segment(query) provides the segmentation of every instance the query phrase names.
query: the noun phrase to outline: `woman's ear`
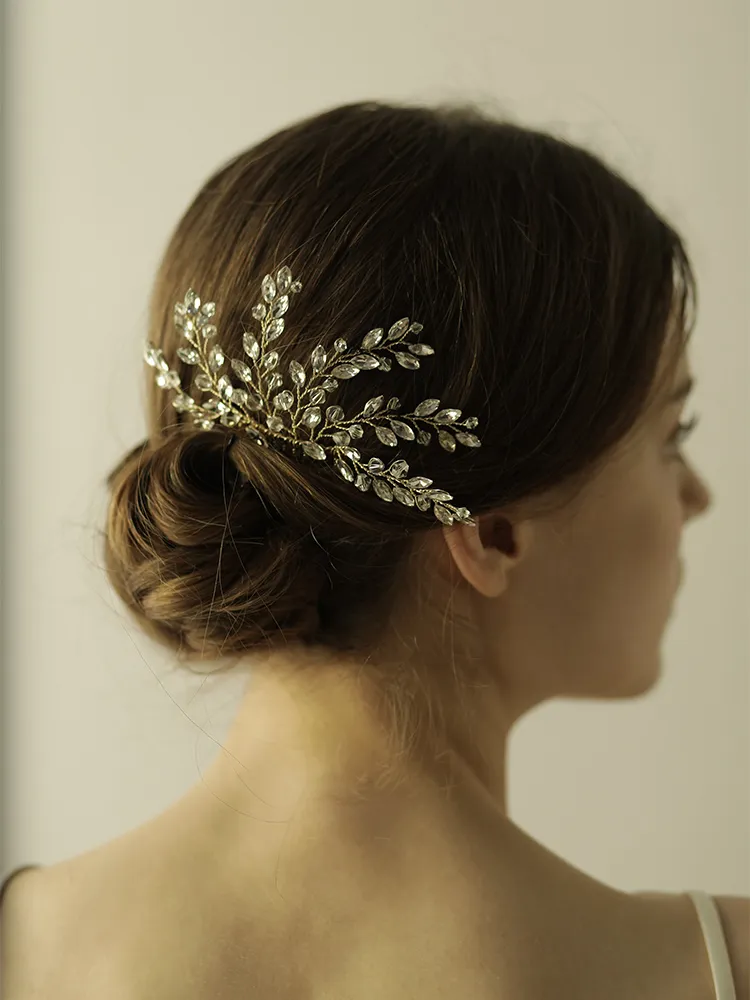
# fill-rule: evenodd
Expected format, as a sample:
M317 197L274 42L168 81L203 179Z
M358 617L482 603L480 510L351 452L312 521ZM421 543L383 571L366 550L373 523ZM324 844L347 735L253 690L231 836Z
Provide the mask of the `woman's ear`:
M526 554L533 538L533 526L531 520L520 520L514 524L505 516L499 513L489 513L477 518L474 526L458 522L442 529L450 553L457 567L468 583L484 596L490 598L499 596L508 586L510 572Z

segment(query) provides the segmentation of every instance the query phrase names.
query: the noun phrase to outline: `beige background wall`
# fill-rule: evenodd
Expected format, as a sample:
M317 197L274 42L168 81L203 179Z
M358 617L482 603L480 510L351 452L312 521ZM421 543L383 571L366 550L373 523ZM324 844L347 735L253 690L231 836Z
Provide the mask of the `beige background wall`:
M716 494L715 512L686 535L687 581L665 644L665 675L654 693L631 703L559 703L542 707L522 723L510 746L510 807L517 822L580 867L622 888L750 893L748 474L748 17L746 0L565 0L471 0L287 1L282 4L186 0L18 0L8 4L8 253L5 522L5 863L54 862L116 836L160 811L189 785L217 749L242 678L210 684L177 671L125 620L104 579L96 531L102 522L105 472L143 434L141 350L148 286L168 232L200 184L227 157L301 115L360 98L493 101L531 123L556 128L598 150L641 185L688 236L700 281L700 317L692 355L700 384L694 402L703 422L689 447Z

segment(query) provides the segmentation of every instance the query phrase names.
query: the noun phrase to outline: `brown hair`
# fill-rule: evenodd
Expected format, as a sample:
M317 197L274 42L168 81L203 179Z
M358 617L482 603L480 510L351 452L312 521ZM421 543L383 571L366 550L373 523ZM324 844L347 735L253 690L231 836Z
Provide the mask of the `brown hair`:
M153 289L148 334L188 386L196 370L177 360L172 308L190 286L217 305L218 338L228 357L239 357L263 275L286 263L305 286L290 308L282 349L298 359L342 336L352 341L405 315L423 324L421 339L436 349L417 372L394 366L390 374L367 373L341 384L335 399L349 414L380 391L400 397L405 413L429 396L477 417L482 448L455 451L399 441L399 454L477 516L585 479L604 455L634 427L648 403L673 315L678 337L687 337L696 287L682 240L635 189L592 154L558 137L493 118L471 106L416 107L361 103L338 107L291 125L230 160L205 183L179 222L167 246ZM362 648L387 622L404 562L420 534L442 528L432 515L358 491L324 463L298 461L232 434L200 430L170 405L174 394L157 388L147 368L148 437L109 474L111 497L105 539L106 567L116 591L149 632L190 661L292 643L335 649ZM362 454L391 460L396 453L373 438Z

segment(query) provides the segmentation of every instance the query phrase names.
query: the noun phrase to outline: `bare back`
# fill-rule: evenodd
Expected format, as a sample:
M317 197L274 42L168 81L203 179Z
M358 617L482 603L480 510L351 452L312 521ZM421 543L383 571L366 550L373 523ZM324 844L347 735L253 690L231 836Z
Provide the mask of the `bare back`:
M300 912L271 875L240 881L233 892L196 853L189 857L182 848L170 854L140 830L72 860L20 875L3 905L7 1000L208 1000L316 1000L354 997L367 1000L420 997L483 1000L522 996L528 1000L602 1000L716 1000L705 942L692 901L686 894L623 894L594 881L537 845L531 848L528 868L515 878L484 863L484 882L465 894L447 866L428 879L400 872L379 898L358 892L355 878L350 898L327 899L325 885L340 886L332 859L329 876L318 871L319 895ZM742 899L728 936L735 966L747 961L748 900ZM737 981L737 1000L747 1000L747 986Z

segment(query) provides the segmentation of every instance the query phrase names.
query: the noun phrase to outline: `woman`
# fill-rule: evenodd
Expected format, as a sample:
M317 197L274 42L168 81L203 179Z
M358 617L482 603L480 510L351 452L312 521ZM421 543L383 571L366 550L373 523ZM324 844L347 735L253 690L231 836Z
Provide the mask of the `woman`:
M148 438L114 469L104 551L111 582L144 629L189 664L249 665L251 681L223 750L191 791L146 825L78 858L17 877L3 916L14 945L12 1000L28 997L336 998L696 998L747 997L748 899L701 894L623 893L586 875L536 842L509 819L506 802L506 745L512 727L525 713L553 697L630 698L648 692L659 679L663 635L680 581L682 532L710 507L709 491L680 449L694 423L682 420L691 377L688 350L695 279L681 238L632 187L591 154L559 139L461 107L424 108L373 103L342 106L290 126L233 159L208 180L175 229L155 281L145 357L149 364Z

